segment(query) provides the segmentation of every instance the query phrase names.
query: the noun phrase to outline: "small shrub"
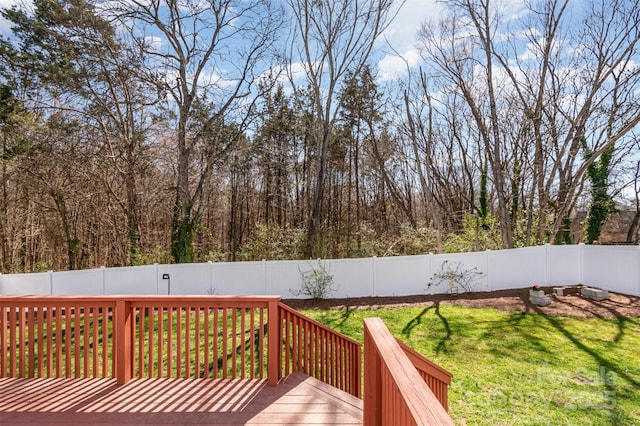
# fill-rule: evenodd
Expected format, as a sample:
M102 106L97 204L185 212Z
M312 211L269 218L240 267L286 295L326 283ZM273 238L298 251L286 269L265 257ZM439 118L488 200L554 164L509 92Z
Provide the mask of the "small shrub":
M309 263L310 270L302 271L299 269L301 281L301 287L297 290L290 289L291 294L295 296L304 295L309 297L315 300L322 299L327 297L337 290L337 287L334 287L334 278L331 272L331 267L319 259L317 261L317 267Z
M446 285L449 293L457 293L461 290L464 292L473 292L480 285L479 280L483 278L486 274L478 270L477 267L465 269L462 262L450 262L447 260L442 263L440 271L433 274L427 286L427 292L434 286Z

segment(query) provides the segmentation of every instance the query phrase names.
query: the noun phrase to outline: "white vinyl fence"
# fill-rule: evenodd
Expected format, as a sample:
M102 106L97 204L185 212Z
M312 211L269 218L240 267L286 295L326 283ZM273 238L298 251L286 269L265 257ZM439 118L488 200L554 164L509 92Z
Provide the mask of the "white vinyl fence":
M487 291L527 287L535 284L546 285L565 285L584 284L621 293L640 296L640 246L596 246L582 245L560 246L547 245L515 249L456 254L434 254L398 257L329 260L323 261L330 269L337 289L330 297L395 296L448 292L446 285L427 287L433 274L441 271L444 262L459 266L461 271L475 269L482 274L476 281L476 291ZM279 295L284 298L293 298L291 291L300 288L300 273L317 266L317 261L260 261L254 262L212 263L165 265L157 264L137 267L105 268L77 271L0 275L0 294L64 295L167 294L182 295L205 294L228 295Z

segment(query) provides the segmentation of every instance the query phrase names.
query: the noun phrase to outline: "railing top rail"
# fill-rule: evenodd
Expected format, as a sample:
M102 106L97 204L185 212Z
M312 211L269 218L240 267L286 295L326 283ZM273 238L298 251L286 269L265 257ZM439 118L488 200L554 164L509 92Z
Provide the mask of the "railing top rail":
M302 314L296 310L281 302L280 301L279 305L282 309L292 314L302 318L306 321L330 333L340 336L344 340L357 346L361 346L361 343L325 325Z
M57 295L53 296L49 295L0 295L0 303L21 303L28 302L30 303L42 301L47 303L54 302L72 303L85 301L96 302L111 302L121 300L133 302L158 302L166 304L174 303L218 303L231 304L235 302L250 303L261 303L278 302L281 300L280 296L242 296L194 295L112 295L108 296L100 295Z
M431 361L400 340L396 338L397 342L416 367L424 371L426 371L432 376L448 385L452 384L451 383L452 374L448 371Z
M378 353L382 362L387 366L388 370L414 419L422 421L427 424L453 425L452 420L433 393L424 382L416 369L393 336L380 318L366 318L364 322L365 332L369 334L374 348L365 347L365 351L374 349Z

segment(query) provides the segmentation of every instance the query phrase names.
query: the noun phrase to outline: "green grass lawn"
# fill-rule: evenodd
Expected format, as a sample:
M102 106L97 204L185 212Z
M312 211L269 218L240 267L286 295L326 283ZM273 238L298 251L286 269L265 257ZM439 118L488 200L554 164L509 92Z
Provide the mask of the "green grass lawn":
M378 309L304 310L305 314L360 341L363 337L363 318L375 316L381 317L393 334L453 374L453 382L449 389L450 413L457 425L640 425L640 318L588 319L530 314L521 312L504 312L491 309L466 308L442 304L427 307L383 308Z

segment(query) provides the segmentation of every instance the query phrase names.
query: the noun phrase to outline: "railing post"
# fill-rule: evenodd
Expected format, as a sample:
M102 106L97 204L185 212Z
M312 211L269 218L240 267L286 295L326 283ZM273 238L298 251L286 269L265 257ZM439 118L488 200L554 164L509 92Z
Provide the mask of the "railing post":
M356 346L356 368L354 376L355 376L355 391L353 394L359 398L362 398L362 346Z
M0 378L4 378L7 377L6 371L7 367L6 365L7 359L7 350L6 352L5 347L7 340L6 335L6 331L9 325L13 326L10 321L7 317L10 309L4 307L1 301L2 300L0 297L0 342L2 342L0 352Z
M365 426L382 425L382 391L380 371L381 369L381 362L375 346L372 341L372 339L367 322L364 322L364 363L365 367L364 382L364 409L363 418Z
M276 385L279 381L281 374L281 369L282 347L280 335L281 331L281 320L279 316L278 301L279 300L275 299L268 301L268 385Z
M115 373L117 384L124 384L132 378L133 358L132 332L133 322L131 307L131 302L121 298L116 301L114 313L114 326L112 331L114 338L114 348L113 350L116 362Z

